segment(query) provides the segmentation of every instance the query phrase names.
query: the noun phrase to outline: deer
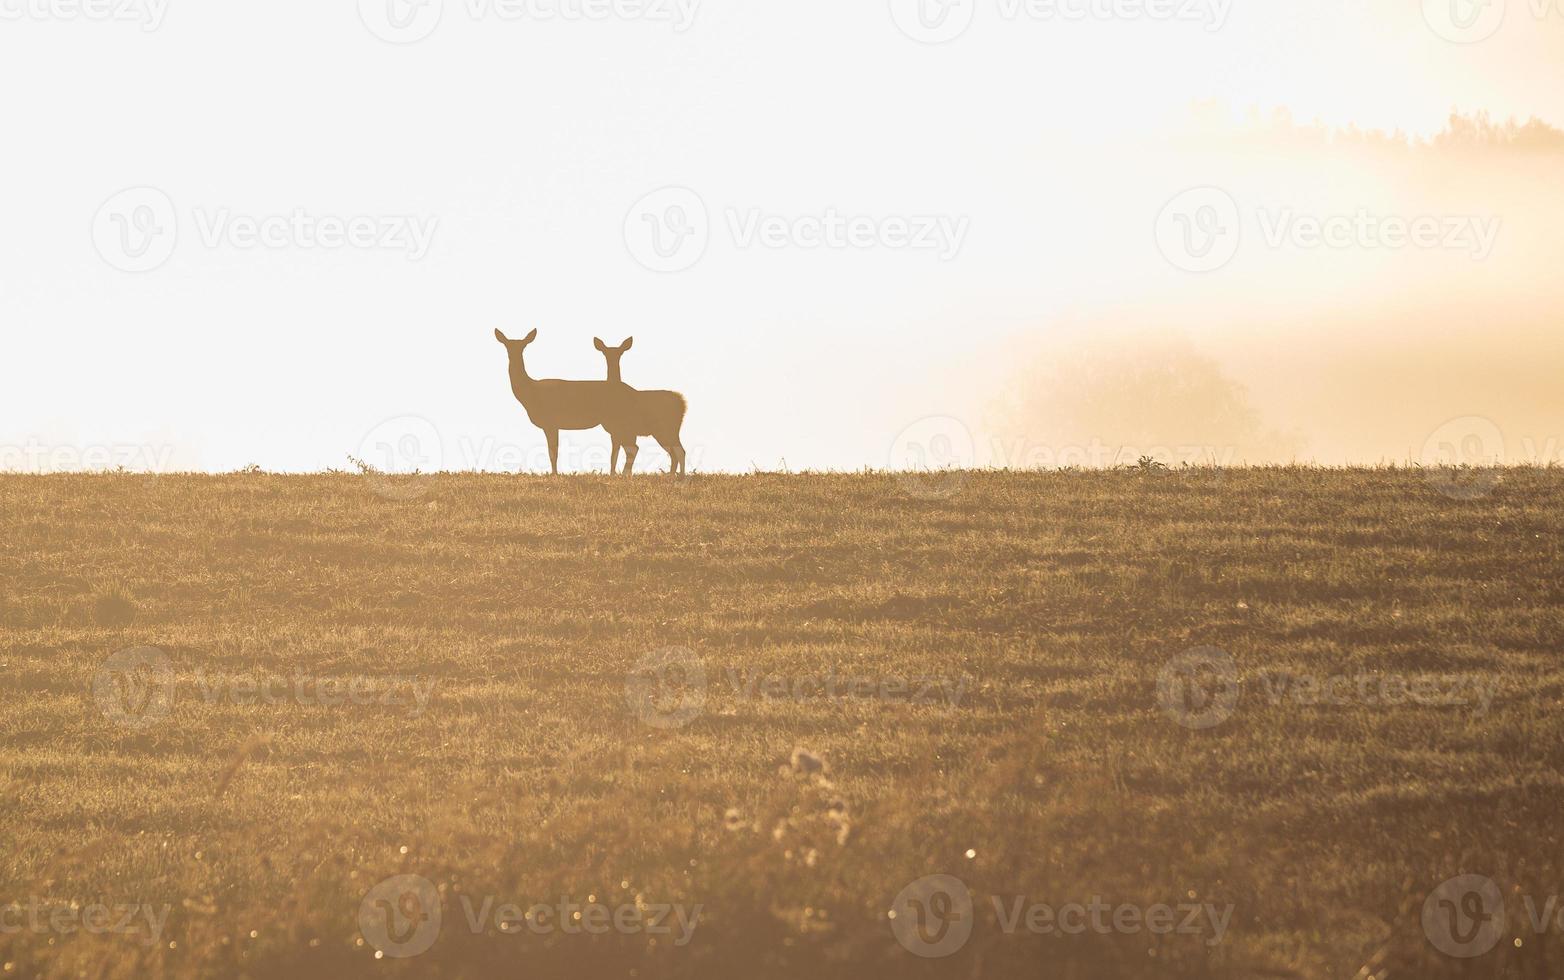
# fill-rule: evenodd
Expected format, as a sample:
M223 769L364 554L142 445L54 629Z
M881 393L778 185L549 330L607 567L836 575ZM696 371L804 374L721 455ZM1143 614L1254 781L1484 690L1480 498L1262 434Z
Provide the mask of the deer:
M547 437L552 473L558 475L559 434L561 430L574 431L588 430L603 426L612 417L616 418L624 414L622 385L587 381L535 380L527 372L524 357L525 349L538 338L536 328L521 340L512 340L496 328L495 337L507 350L512 393L525 409L531 422L544 431Z
M682 394L671 391L640 391L623 383L620 360L632 347L635 340L632 336L617 347L609 347L599 338L594 338L594 345L607 361L607 382L618 394L605 427L613 440L611 473L616 471L621 448L625 453L625 475L630 475L639 451L638 438L650 435L669 453L672 463L670 476L686 475L686 453L681 441L681 430L687 411L687 401Z

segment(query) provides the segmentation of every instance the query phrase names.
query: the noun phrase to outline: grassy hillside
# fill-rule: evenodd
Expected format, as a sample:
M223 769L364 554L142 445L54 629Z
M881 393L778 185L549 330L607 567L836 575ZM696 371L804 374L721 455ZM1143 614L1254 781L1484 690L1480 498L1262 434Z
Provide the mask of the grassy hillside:
M1562 943L1527 920L1564 887L1559 836L1563 796L1564 478L1552 470L1466 475L1455 489L1417 471L1278 470L972 475L921 481L870 475L630 480L447 476L387 483L360 477L0 477L0 892L3 975L576 976L1321 976L1556 976L1564 967ZM1460 960L1429 939L1443 908L1428 893L1458 873L1489 876L1510 913L1491 953ZM906 886L929 875L954 875L971 893L970 939L950 957L925 959L903 947L910 913L938 913L912 941L946 942L949 904L897 901ZM431 909L375 886L400 874L428 880L441 920L433 946L415 958L376 960L376 946L421 933ZM1027 932L1029 903L1108 907L1081 934ZM91 905L122 907L139 929L67 929ZM692 936L644 928L664 905L696 922ZM1150 928L1157 906L1193 909L1188 928ZM511 923L502 907L564 902L566 910Z

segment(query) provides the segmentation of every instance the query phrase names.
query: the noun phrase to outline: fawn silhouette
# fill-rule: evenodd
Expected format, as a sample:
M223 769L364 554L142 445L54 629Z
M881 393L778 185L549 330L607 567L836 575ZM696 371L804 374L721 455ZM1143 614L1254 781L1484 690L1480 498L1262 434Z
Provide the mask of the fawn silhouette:
M670 475L681 476L686 474L686 453L681 441L681 430L687 411L687 401L683 395L672 391L639 391L623 383L620 363L623 355L631 349L634 341L633 336L617 347L609 347L600 339L594 337L594 345L607 361L607 383L615 389L616 396L605 424L613 442L611 473L616 472L621 448L625 453L625 475L630 475L639 451L638 438L651 435L669 454L672 462Z
M575 431L607 426L608 419L626 416L624 386L591 381L534 380L527 372L524 359L525 348L536 340L538 331L534 330L521 340L511 340L497 328L494 335L506 348L509 359L509 374L513 394L522 405L533 423L546 433L552 472L558 475L559 434L561 430Z

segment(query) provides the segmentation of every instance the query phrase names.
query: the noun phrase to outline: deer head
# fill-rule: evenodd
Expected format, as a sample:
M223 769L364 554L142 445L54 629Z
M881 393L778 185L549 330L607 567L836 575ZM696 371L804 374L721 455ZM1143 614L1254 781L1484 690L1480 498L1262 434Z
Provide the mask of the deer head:
M512 340L497 328L494 333L497 340L506 346L507 350L513 353L519 353L537 339L538 332L535 328L524 338L520 340Z
M509 365L513 388L530 380L525 367L524 354L525 348L537 339L538 332L535 328L522 340L511 340L502 331L495 329L495 337L506 348L509 360Z
M621 357L633 347L634 337L628 338L618 347L609 347L600 339L594 337L594 344L597 350L604 355L608 366L608 380L615 383L622 382L620 363Z

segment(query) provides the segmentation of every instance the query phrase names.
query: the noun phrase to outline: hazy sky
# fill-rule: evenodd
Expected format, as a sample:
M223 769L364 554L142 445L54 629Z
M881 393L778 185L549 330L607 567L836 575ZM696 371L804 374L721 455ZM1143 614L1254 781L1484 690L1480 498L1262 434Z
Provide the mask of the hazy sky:
M637 340L623 367L631 385L683 390L692 403L685 437L693 470L884 467L971 437L975 462L998 462L990 404L1064 335L1126 354L1123 329L1172 331L1248 389L1264 429L1293 434L1309 458L1373 460L1411 450L1452 417L1492 417L1517 449L1564 429L1564 397L1548 393L1555 292L1561 168L1445 162L1448 180L1409 180L1428 168L1214 137L1210 121L1285 110L1297 121L1434 135L1453 111L1564 123L1564 1L1440 0L958 0L760 3L684 0L274 0L266 5L115 0L0 0L0 46L8 177L0 186L0 310L7 375L0 392L0 469L348 467L347 455L451 469L544 469L543 439L512 398L494 331L541 333L528 358L534 377L602 377L592 338ZM1342 241L1315 247L1306 223L1366 209L1376 221L1467 220L1471 249L1442 231L1437 247L1396 244L1417 230L1334 226ZM1227 221L1231 198L1244 232L1236 254L1167 255ZM604 469L608 439L601 431L567 436L566 466ZM1124 440L1106 429L1051 438Z

